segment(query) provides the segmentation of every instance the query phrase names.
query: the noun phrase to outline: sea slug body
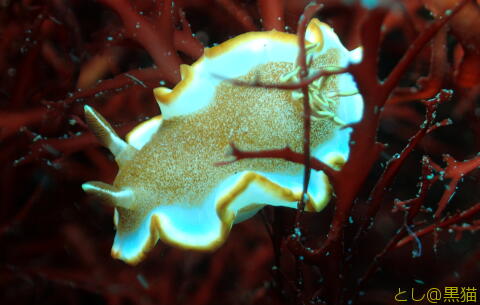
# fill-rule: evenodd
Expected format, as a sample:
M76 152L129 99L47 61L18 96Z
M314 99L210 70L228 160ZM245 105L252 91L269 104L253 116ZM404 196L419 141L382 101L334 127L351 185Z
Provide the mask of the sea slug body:
M302 93L298 91L260 88L236 85L225 79L234 79L250 82L258 81L269 83L296 82L298 73L297 58L299 51L297 35L282 32L246 32L206 51L192 66L181 65L182 80L173 88L155 88L154 93L161 110L161 115L144 122L130 132L125 141L120 138L102 116L90 107L84 106L87 123L100 140L114 155L120 169L112 185L96 181L83 184L84 190L115 206L114 222L117 230L111 255L129 263L138 263L158 240L187 249L214 250L224 242L233 224L249 218L265 205L296 207L302 193L303 165L275 159L246 159L220 166L216 163L229 160L230 142L240 149L254 151L287 147L301 153L303 140L303 114ZM342 127L362 119L363 102L351 75L345 73L318 79L308 87L312 110L312 140L312 155L338 170L348 158L351 127ZM361 49L350 51L345 49L331 28L314 18L308 26L306 34L306 50L311 73L324 69L340 69L361 59ZM306 211L321 211L330 200L331 188L324 172L312 171Z

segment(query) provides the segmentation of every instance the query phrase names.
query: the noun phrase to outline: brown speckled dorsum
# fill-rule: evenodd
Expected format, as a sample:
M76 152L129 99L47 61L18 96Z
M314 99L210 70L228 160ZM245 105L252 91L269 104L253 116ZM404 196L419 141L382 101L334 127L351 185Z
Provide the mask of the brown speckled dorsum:
M118 208L120 217L117 230L121 234L135 229L152 208L161 205L200 205L210 191L214 187L227 177L238 172L251 170L269 172L297 173L302 170L302 166L281 160L269 159L249 159L222 166L215 166L217 162L229 160L228 154L231 142L243 150L259 150L283 148L288 145L295 151L302 151L303 131L303 107L300 101L291 99L291 91L285 90L245 87L240 87L225 81L216 89L215 100L208 106L193 114L165 120L152 140L136 153L132 161L121 167L114 183L115 186L131 188L135 192L136 208L129 210ZM252 82L256 80L267 83L279 83L281 76L293 70L295 65L291 63L269 63L257 67L239 79ZM312 148L329 139L336 126L328 119L312 120ZM336 52L331 52L319 60L314 61L312 68L336 64ZM328 79L327 90L336 91L335 76Z

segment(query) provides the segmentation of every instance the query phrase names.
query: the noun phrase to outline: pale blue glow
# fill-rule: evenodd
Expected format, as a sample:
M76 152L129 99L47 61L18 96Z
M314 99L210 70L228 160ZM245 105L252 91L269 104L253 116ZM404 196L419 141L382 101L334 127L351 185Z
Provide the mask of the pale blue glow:
M361 5L368 9L372 9L376 8L379 4L379 0L360 0ZM352 0L344 0L344 3L351 5L352 4L356 1Z
M377 0L361 0L362 5L366 8L369 9L373 9L379 5L379 1Z

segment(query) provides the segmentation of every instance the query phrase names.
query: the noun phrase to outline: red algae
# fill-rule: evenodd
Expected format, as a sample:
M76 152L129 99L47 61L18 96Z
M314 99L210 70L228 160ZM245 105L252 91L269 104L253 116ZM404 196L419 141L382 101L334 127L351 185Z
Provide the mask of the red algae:
M88 0L38 1L0 1L0 175L0 262L0 303L5 304L298 304L394 304L399 297L411 301L412 288L420 295L435 287L444 293L446 286L469 292L470 302L478 286L480 207L479 179L480 125L478 70L478 27L468 25L478 23L478 1L395 1L376 1L376 7L363 7L367 1L329 1L320 6L304 1L234 1ZM84 194L79 186L87 180L113 181L117 168L110 154L102 148L84 122L83 105L91 105L104 114L121 137L141 121L158 114L152 91L157 86L173 87L180 79L179 64L190 64L203 54L203 49L246 31L274 30L303 33L312 16L331 25L348 49L363 46L363 61L345 68L353 75L366 104L362 121L353 125L349 160L338 172L309 156L310 122L305 120L303 149L281 147L266 151L242 151L232 143L232 155L237 158L279 158L324 171L332 182L334 197L323 213L303 213L303 201L297 210L270 207L251 219L235 226L228 241L214 253L195 253L160 245L139 265L132 267L110 257L113 209ZM283 88L307 90L311 80L304 51L300 56L299 87ZM238 85L264 87L278 86L256 82ZM307 97L303 102L306 119L311 111ZM310 176L306 170L304 186L308 186Z

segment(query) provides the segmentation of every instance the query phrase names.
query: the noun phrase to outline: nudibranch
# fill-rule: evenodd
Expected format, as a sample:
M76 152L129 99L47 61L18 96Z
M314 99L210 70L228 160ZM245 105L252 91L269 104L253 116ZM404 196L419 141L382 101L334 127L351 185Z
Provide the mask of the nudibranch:
M219 166L219 162L228 161L232 142L241 150L256 151L288 147L300 153L303 148L303 97L301 91L273 89L235 85L232 79L248 82L279 83L296 83L299 68L296 63L299 52L297 35L274 31L245 33L204 51L204 55L193 64L181 66L181 81L172 89L161 87L153 90L162 114L141 123L128 134L125 141L120 138L104 118L89 106L85 106L86 121L97 137L113 153L120 169L112 185L96 181L84 183L83 189L115 207L114 222L117 230L112 249L112 256L132 264L139 262L158 240L186 249L203 250L214 250L224 242L233 224L249 218L266 205L296 208L302 194L304 166L278 159L245 159ZM351 75L344 73L320 78L310 85L308 92L312 109L311 146L312 155L337 170L348 159L351 128L347 125L362 119L363 100ZM348 51L331 28L314 18L308 25L306 33L306 51L310 73L327 69L340 69L361 60L361 49ZM333 191L324 172L312 170L306 211L320 211L326 206Z

